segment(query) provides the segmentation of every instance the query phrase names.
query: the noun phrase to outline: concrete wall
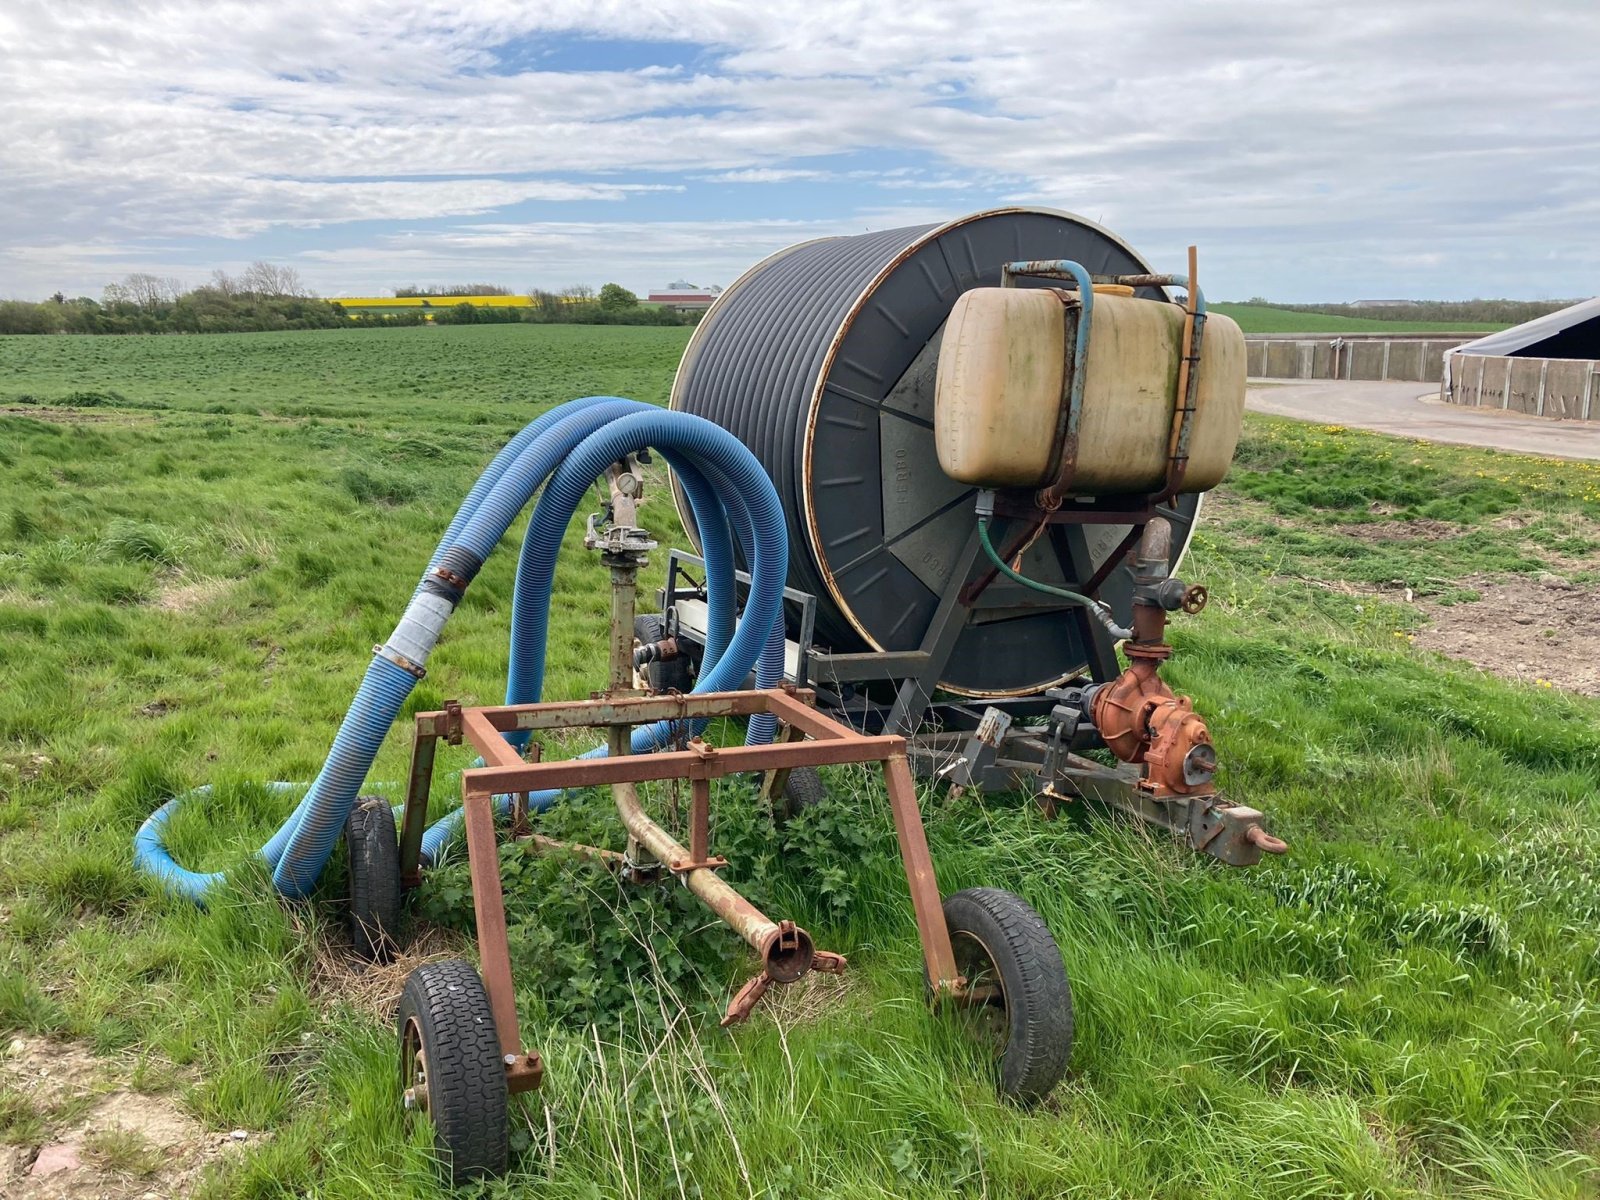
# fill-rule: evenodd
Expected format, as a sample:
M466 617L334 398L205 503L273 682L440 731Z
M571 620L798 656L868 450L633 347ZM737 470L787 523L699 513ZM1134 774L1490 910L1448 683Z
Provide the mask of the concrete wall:
M1441 387L1441 398L1445 402L1562 419L1600 420L1600 361L1518 358L1458 354L1452 362L1452 377L1449 387Z
M1247 374L1256 378L1387 380L1441 382L1444 352L1473 339L1478 335L1434 335L1430 336L1377 334L1332 336L1247 335Z

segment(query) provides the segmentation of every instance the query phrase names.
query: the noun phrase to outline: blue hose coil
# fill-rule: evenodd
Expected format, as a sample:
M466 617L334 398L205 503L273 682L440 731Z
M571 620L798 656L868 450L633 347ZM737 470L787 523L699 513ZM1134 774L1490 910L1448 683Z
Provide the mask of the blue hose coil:
M775 686L783 672L782 594L789 556L784 519L772 483L747 447L711 421L615 397L589 397L559 406L526 425L491 461L448 526L394 634L375 654L320 771L289 817L258 852L280 893L293 898L308 895L331 853L378 751L419 677L454 602L428 592L431 572L447 554L485 560L543 484L520 554L515 585L506 699L511 703L536 702L542 690L551 588L562 537L590 485L610 464L650 445L659 449L680 477L705 542L710 626L697 691L732 690L755 668L758 686ZM209 793L202 788L164 804L145 821L134 838L134 864L173 894L202 905L226 873L190 871L175 862L165 844L167 825L180 802ZM734 624L733 538L750 564L752 584L743 613ZM633 750L643 753L669 744L679 732L669 721L634 731ZM424 855L430 862L460 821L456 811L425 832ZM775 721L752 720L747 742L770 741ZM300 785L272 783L271 790L291 795ZM546 806L558 796L540 793L537 806Z
M697 461L701 480L715 480L722 503L741 533L751 567L752 587L743 615L726 650L714 658L711 638L693 692L739 689L759 656L758 686L775 686L783 677L782 596L787 569L787 534L774 488L750 453L718 426L702 420L685 428L699 435L682 443L672 431L679 423L661 420L679 415L640 405L634 414L605 426L576 448L548 482L532 516L519 561L517 585L546 598L546 604L517 611L526 621L515 640L521 666L518 691L508 687L507 704L534 703L541 698L549 597L561 535L596 474L629 451L616 448L642 436L679 470ZM646 753L671 746L679 733L674 722L665 721L633 730L631 752ZM422 843L423 860L431 863L461 823L460 809L429 826ZM732 565L730 552L716 563L707 555L707 580L715 608L724 594L732 601ZM527 805L536 812L558 801L560 791L528 792ZM775 719L763 730L753 719L747 734L747 745L771 740ZM606 747L600 746L580 757L603 757ZM510 797L500 797L499 808L509 806ZM699 482L680 474L691 489ZM758 636L762 641L753 651L748 647Z

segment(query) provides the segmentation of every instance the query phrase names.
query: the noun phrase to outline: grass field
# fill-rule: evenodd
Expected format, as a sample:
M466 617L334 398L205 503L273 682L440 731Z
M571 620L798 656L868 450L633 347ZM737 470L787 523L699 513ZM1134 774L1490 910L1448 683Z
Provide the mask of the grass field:
M739 885L852 960L844 980L806 983L728 1034L711 1018L751 965L676 889L627 890L565 862L506 857L521 1014L548 1067L547 1086L515 1111L516 1172L493 1193L562 1197L1595 1196L1600 1145L1600 704L1547 687L1515 686L1421 653L1410 640L1426 617L1400 591L1464 600L1466 575L1538 573L1595 559L1600 479L1593 465L1526 460L1251 417L1234 474L1212 501L1185 573L1213 595L1205 614L1179 621L1170 678L1211 718L1230 795L1268 811L1291 854L1236 872L1092 815L1046 821L1024 799L926 796L925 809L943 891L987 883L1023 893L1055 930L1076 988L1078 1035L1069 1078L1039 1112L999 1104L972 1045L923 1009L916 938L882 791L861 775L834 775L837 799L778 834L730 784L721 791L716 841ZM425 1140L401 1121L391 1028L376 1015L398 987L342 964L337 860L314 903L285 906L250 868L207 913L157 895L130 871L129 838L149 810L192 785L217 785L174 822L173 847L187 865L227 867L263 841L287 809L257 782L310 778L365 667L466 488L509 434L551 402L594 391L663 400L686 330L505 326L197 338L0 338L0 1031L70 1040L213 1130L251 1133L203 1182L205 1196L437 1196ZM514 553L498 554L471 588L410 707L500 699ZM580 696L601 682L606 592L574 529L558 580L548 697ZM417 903L431 946L464 947L471 907L460 855L431 876ZM74 1113L0 1086L0 1144L36 1145ZM543 818L550 832L618 843L606 798L583 799ZM1368 525L1426 519L1447 530L1431 540L1356 536ZM401 779L408 745L397 727L372 779ZM645 514L664 545L682 536L659 489Z
M1237 321L1245 333L1303 333L1307 334L1386 333L1399 335L1440 332L1451 333L1490 332L1506 328L1505 323L1452 321L1443 322L1344 317L1336 314L1306 313L1264 305L1222 302L1209 305L1210 310L1223 313Z

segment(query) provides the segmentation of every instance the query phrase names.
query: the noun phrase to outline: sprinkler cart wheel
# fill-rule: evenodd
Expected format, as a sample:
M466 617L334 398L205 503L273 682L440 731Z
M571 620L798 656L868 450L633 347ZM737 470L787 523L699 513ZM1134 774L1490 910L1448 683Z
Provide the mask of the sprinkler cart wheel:
M403 1098L406 1110L424 1115L433 1125L436 1150L455 1187L480 1177L502 1175L508 1167L508 1092L505 1067L489 999L476 970L463 960L447 960L423 965L409 974L398 1010Z
M1042 919L1023 899L1007 891L976 887L953 894L942 904L958 971L967 979L966 995L961 1001L975 1033L992 1047L998 1060L999 1090L1006 1097L1026 1105L1042 1100L1065 1074L1073 1042L1074 1026L1071 990L1058 947Z
M397 831L392 809L381 796L359 797L347 820L345 834L348 863L349 902L348 913L351 936L357 955L369 962L387 962L398 948L397 937L401 903L401 885Z
M783 789L783 811L785 819L790 819L809 809L824 803L828 798L828 792L816 768L808 767L797 767L790 771Z

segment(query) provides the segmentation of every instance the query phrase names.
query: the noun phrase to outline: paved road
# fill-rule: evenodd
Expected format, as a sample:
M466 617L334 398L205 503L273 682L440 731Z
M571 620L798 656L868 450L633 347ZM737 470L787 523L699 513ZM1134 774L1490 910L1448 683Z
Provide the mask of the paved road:
M1251 381L1246 405L1253 411L1445 443L1478 446L1537 456L1600 460L1600 422L1563 421L1443 404L1437 400L1437 388L1424 394L1429 385L1413 382Z

